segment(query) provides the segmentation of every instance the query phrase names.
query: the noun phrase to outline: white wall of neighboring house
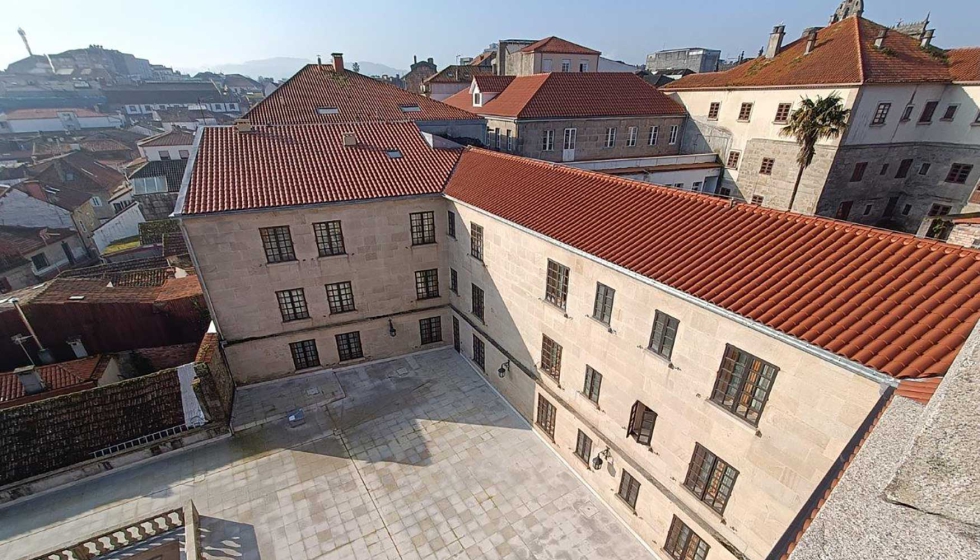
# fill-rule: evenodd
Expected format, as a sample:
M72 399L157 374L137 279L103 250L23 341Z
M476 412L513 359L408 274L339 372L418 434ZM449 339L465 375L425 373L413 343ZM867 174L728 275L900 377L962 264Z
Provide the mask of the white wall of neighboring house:
M139 147L141 155L151 161L158 161L164 159L176 160L181 159L187 159L193 146L191 145L181 145L179 146Z
M51 244L23 256L31 260L31 269L34 274L42 277L53 273L56 271L67 268L72 265L62 244L66 244L71 252L76 262L85 259L86 253L85 249L80 239L77 235L73 236ZM37 256L44 254L44 259L46 266L38 266L38 261Z
M441 101L453 95L458 92L468 88L470 86L470 82L449 83L434 83L430 82L427 84L430 88L429 97L437 101Z
M584 71L593 72L598 71L599 63L599 55L594 55L551 53L534 53L534 73L553 72L561 72L563 62L568 60L569 66L569 72L578 72L583 71L582 65L585 65Z
M12 188L0 194L0 225L7 226L38 227L46 227L64 229L75 229L70 212L64 208L36 199L21 191ZM0 187L1 192L4 187Z
M166 132L170 132L176 127L191 131L195 131L200 126L218 125L217 119L208 117L209 118L198 119L194 121L176 122L162 122L161 125Z
M234 102L223 102L205 103L201 104L196 103L162 103L140 104L127 104L123 106L126 113L130 115L135 115L152 114L153 111L177 107L186 108L193 110L203 108L212 112L225 113L237 113L241 111L240 103Z
M634 73L641 69L641 67L602 57L599 57L598 66L598 72L627 72Z
M980 145L980 85L965 86L953 84L911 84L898 85L867 86L863 88L844 142L848 145L878 144L912 142L935 142L974 145ZM883 103L891 103L884 125L872 124L878 106ZM931 121L927 124L919 122L927 103L932 101L939 102ZM942 120L950 105L957 106L953 120ZM901 119L908 105L913 106L911 117L907 122Z
M64 132L70 130L76 130L76 126L67 124L61 118L40 118L36 119L15 119L5 121L10 133ZM124 120L121 116L106 115L97 117L84 117L71 119L71 122L77 123L77 129L112 128L118 128L124 126Z
M800 100L807 97L814 99L818 96L826 96L836 92L842 97L844 108L852 108L858 96L858 88L837 87L839 88L777 89L755 89L680 91L674 92L672 96L684 105L693 120L726 130L731 134L731 143L728 149L743 152L749 140L760 139L794 142L793 138L780 135L784 124L774 122L778 106L783 103L793 103L791 111L798 107ZM738 119L742 103L753 103L749 122L743 122ZM710 105L714 102L721 102L719 114L717 120L708 120ZM838 146L841 139L819 140L818 145ZM738 170L728 169L734 181L738 179ZM720 154L723 163L727 161L728 153Z
M618 177L636 180L658 185L673 187L691 191L714 193L722 170L721 166L707 167L692 169L671 169L671 167L681 166L717 164L717 155L713 153L684 155L587 161L562 164L571 167L613 174ZM642 171L623 173L616 170L635 168L644 167ZM665 171L657 171L657 167L663 167Z
M121 212L95 230L93 234L93 239L100 253L101 253L111 244L116 241L127 237L131 237L139 234L138 225L146 221L140 209L139 204L134 204Z

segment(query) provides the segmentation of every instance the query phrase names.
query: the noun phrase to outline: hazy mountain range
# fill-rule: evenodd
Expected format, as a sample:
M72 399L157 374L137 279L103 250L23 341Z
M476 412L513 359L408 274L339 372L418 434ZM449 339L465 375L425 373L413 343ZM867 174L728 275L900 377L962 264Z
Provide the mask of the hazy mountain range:
M277 57L266 59L247 61L240 63L232 63L212 65L207 67L187 68L179 68L180 71L192 74L204 71L209 71L230 74L242 74L253 78L264 77L271 77L278 80L290 77L304 65L315 62L315 59L307 59L287 57ZM404 74L408 71L394 68L381 64L364 61L358 61L360 68L360 73L367 75L384 75ZM345 60L345 66L350 68L353 63ZM329 63L329 57L325 57L322 62Z

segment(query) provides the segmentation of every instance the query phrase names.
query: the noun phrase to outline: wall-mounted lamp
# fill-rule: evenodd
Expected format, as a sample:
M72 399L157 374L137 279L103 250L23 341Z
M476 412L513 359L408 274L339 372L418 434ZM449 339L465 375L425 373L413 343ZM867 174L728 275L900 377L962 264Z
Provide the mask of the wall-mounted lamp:
M511 363L509 359L503 363L497 371L499 377L503 379L510 370Z
M608 446L605 450L597 454L595 458L593 459L592 464L594 470L598 470L602 467L603 463L603 458L609 461L611 454Z
M389 336L394 337L395 337L397 333L396 328L395 328L391 319L389 319L388 324L389 322L389 327L388 332Z

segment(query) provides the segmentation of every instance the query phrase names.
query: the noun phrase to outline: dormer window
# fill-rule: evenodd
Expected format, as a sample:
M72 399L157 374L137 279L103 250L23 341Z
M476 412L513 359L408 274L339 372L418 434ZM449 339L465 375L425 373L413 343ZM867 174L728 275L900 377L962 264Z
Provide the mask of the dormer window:
M339 113L339 109L336 107L320 107L316 109L317 114L322 115L330 115Z
M402 157L402 153L399 150L395 149L391 149L393 150L387 150L386 153L389 158L394 159L398 159Z
M417 105L401 105L399 106L401 110L401 111L406 113L413 112L420 112L421 108Z
M474 92L473 95L473 106L478 107L482 106L482 93L480 92Z

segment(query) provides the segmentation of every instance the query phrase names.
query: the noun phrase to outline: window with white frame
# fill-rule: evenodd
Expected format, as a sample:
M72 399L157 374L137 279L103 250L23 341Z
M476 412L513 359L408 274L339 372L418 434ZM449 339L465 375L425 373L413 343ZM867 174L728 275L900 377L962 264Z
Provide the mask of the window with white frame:
M478 92L474 92L473 95L473 106L479 107L482 106L482 93Z
M133 188L133 193L137 195L158 193L167 192L168 188L165 177L158 176L156 177L148 177L136 178L132 180Z
M570 72L571 65L571 61L568 59L563 59L561 62L561 71L564 72Z
M677 143L679 126L673 124L670 129L669 141L669 145L674 145Z
M581 61L580 60L579 68L579 72L588 72L589 70L589 62L585 60Z
M574 128L566 128L564 131L564 135L563 150L574 150L576 144L577 130Z
M546 130L543 132L542 143L542 151L553 151L554 147L554 140L555 130Z
M636 126L632 126L628 128L628 142L627 147L635 147L637 142L637 138L638 134Z
M650 129L648 142L650 146L654 146L658 143L659 133L659 126L652 126Z
M616 136L616 127L609 127L606 132L604 148L611 148L615 146Z

